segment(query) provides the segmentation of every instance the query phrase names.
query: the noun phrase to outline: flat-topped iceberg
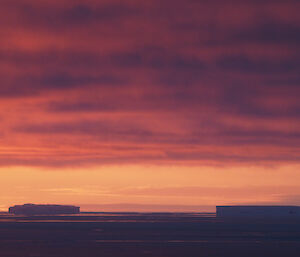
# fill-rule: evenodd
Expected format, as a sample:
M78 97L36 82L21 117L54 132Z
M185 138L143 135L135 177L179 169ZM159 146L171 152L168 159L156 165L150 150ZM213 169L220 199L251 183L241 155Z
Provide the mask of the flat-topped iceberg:
M9 208L9 213L15 214L26 215L49 215L68 214L79 214L80 212L80 207L68 205L43 205L29 204L25 204L23 205L16 205L12 207Z

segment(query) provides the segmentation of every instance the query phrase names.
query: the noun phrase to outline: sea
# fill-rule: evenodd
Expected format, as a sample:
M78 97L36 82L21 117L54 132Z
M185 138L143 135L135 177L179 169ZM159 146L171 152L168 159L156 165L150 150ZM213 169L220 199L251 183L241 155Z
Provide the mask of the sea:
M259 257L278 256L283 257L300 256L300 220L253 220L223 219L216 217L215 213L177 213L171 212L167 213L111 212L86 212L77 215L31 216L14 215L6 213L0 213L0 257L91 257L95 256L104 257L196 257Z

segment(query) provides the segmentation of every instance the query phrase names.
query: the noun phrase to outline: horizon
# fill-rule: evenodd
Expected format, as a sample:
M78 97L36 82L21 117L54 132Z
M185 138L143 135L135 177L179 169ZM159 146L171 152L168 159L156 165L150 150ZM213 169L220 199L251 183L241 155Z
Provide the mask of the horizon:
M87 204L79 205L81 204L73 205L69 204L61 205L53 203L24 203L26 204L15 205L11 205L5 209L4 208L0 209L0 213L8 213L8 209L11 207L23 205L48 205L71 206L75 206L80 208L80 213L110 213L108 212L117 213L124 213L128 212L137 213L164 213L162 212L171 213L216 213L216 209L219 207L300 207L300 205L290 205L276 204L278 205L270 204L265 204L257 205L253 204L247 205L243 204L231 205L202 206L182 205L171 205L131 204L121 203L123 204L103 204L91 205Z

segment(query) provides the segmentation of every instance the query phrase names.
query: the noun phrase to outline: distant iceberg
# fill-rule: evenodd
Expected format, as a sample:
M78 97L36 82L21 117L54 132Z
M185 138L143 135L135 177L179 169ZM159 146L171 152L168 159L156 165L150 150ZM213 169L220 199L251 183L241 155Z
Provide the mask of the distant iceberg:
M12 207L9 208L9 213L13 214L28 215L50 215L69 214L79 214L80 212L80 207L67 205L43 205L29 204L25 204L23 205L16 205Z
M238 205L236 206L216 206L216 213L217 217L226 218L244 218L281 218L300 217L300 207L298 206L253 206L249 205L249 206Z

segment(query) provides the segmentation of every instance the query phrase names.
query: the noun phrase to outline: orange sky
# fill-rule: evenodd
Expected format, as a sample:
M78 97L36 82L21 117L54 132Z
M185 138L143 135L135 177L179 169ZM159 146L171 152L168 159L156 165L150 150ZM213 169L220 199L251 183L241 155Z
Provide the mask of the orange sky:
M102 204L130 204L151 205L154 210L165 210L165 205L179 206L188 205L208 211L216 204L262 203L283 204L299 204L300 128L300 86L299 37L300 33L299 2L294 0L278 1L191 1L167 0L146 2L134 0L70 1L5 0L1 3L0 18L0 209L6 209L10 204L31 202L38 203L66 203L82 205L86 210Z
M110 165L101 167L56 169L48 168L26 168L22 167L1 168L0 209L5 210L11 203L20 204L27 202L42 203L77 204L81 205L83 210L108 210L133 210L119 204L128 204L149 205L150 210L175 210L213 211L215 205L232 204L300 204L299 173L299 165L289 165L277 167L245 167L239 166L235 167L179 166L125 165ZM143 210L144 206L134 206L138 210Z

